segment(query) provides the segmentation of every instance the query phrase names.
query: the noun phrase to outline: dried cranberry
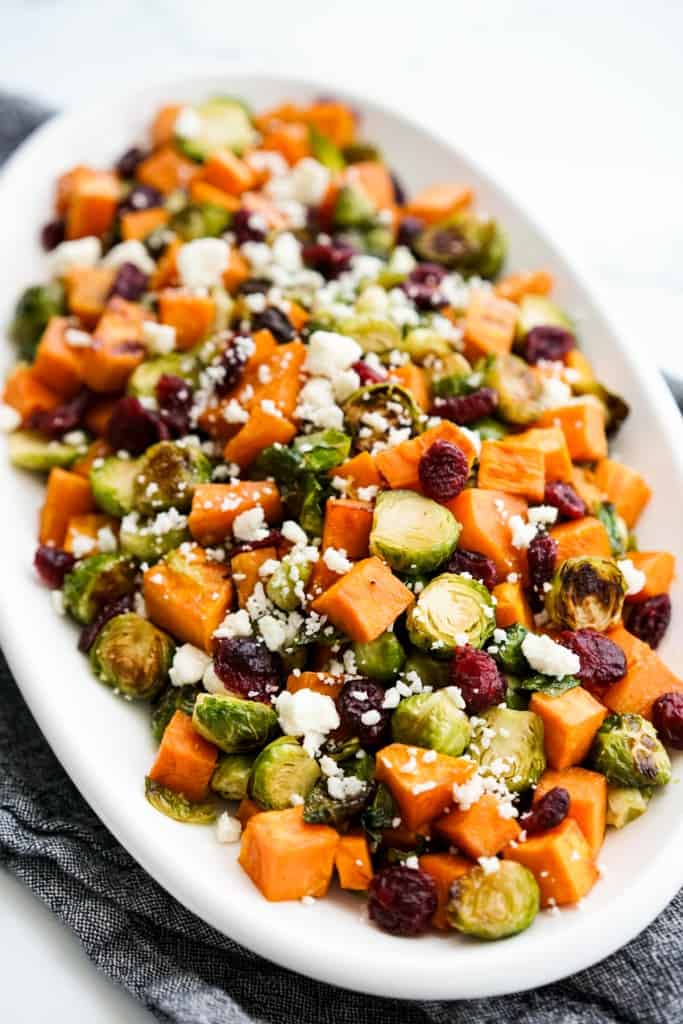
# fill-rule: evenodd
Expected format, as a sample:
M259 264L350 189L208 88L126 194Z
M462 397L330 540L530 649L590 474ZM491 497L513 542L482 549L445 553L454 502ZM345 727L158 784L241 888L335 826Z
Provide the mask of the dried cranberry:
M119 296L124 299L135 302L141 297L147 287L148 276L134 264L130 262L125 262L119 268L110 291L110 297Z
M463 549L457 549L453 554L447 564L445 571L458 574L468 573L475 579L479 581L491 591L498 583L498 572L495 564L491 559L480 553Z
M245 346L238 343L234 337L222 352L216 365L224 371L222 375L215 385L215 392L220 397L224 397L240 383L243 375L248 357Z
M65 222L61 217L46 223L41 230L40 237L42 246L45 251L51 251L65 239Z
M182 378L172 374L162 374L158 379L155 391L160 415L173 434L179 437L186 435L189 431L191 422L191 412L193 401L193 388Z
M469 465L465 453L457 445L445 440L436 440L425 452L420 459L418 466L419 478L424 494L428 497L441 502L446 502L455 497L463 490L469 476Z
M395 865L383 869L376 874L370 883L368 894L368 915L381 929L394 935L409 936L416 936L426 931L437 908L437 898L436 885L432 877L422 870L404 865Z
M401 286L408 297L419 309L430 310L446 305L446 299L438 289L446 273L444 269L436 264L422 263L413 269Z
M266 329L270 331L278 342L283 344L292 341L296 335L296 331L288 317L278 307L270 306L262 312L255 315L252 320L252 325L255 330L261 330Z
M556 540L545 532L538 532L527 548L527 558L531 588L538 597L542 598L545 591L545 585L551 581L555 571L557 560L558 546Z
M138 166L148 155L146 151L139 147L132 147L125 151L115 164L115 171L123 178L132 178Z
M80 426L93 396L87 389L83 389L75 397L51 410L36 410L30 415L28 425L39 432L55 438Z
M424 223L421 219L411 216L405 216L402 219L397 232L397 244L410 247L424 228Z
M234 544L231 548L230 552L232 556L245 552L270 547L280 548L288 545L281 531L274 529L269 531L267 535L259 540L245 541Z
M533 327L526 335L524 353L527 363L535 364L542 360L553 361L562 360L567 353L575 347L575 338L570 332L563 328L551 325Z
M577 674L586 687L598 689L610 685L623 677L627 669L626 657L622 649L605 635L590 629L580 629L575 631L564 631L558 635L558 641L577 655L580 661L580 668Z
M672 613L671 602L668 594L660 594L652 597L641 603L633 605L627 616L626 625L628 631L654 649L658 647L665 634L670 622Z
M652 720L660 739L666 744L676 749L683 749L683 692L670 692L662 695L654 702L652 712Z
M352 735L357 736L363 745L377 746L386 739L389 722L389 711L383 707L385 692L382 686L372 680L361 678L347 680L342 689L338 699L339 712L342 724Z
M545 486L544 503L558 509L559 518L567 520L574 520L584 517L588 511L586 504L571 484L561 481L552 481Z
M119 215L126 213L139 211L155 207L162 206L164 201L162 194L155 188L150 186L135 184L118 206L118 211Z
M476 714L504 700L506 691L506 684L493 658L488 654L469 645L457 647L450 665L450 679L452 684L460 689L468 714Z
M272 282L265 278L251 277L242 282L237 290L240 295L264 294L270 290Z
M407 199L407 193L405 187L396 173L392 171L390 175L394 193L394 202L399 206L405 206Z
M327 279L335 278L345 271L349 269L354 252L353 247L340 241L333 240L328 243L317 242L304 245L302 249L302 256L306 265L317 271Z
M123 397L115 404L107 428L107 441L116 450L124 450L135 456L142 454L150 445L162 440L168 440L170 436L169 428L157 412L145 409L137 397Z
M570 804L570 794L564 787L556 786L549 790L534 804L530 810L521 816L519 825L530 835L541 833L557 826L565 819L568 813Z
M234 213L231 228L235 235L239 245L249 241L254 241L261 242L265 240L267 233L265 222L260 214L256 213L245 208L241 208Z
M52 589L59 589L63 585L64 577L73 567L76 560L74 555L59 548L44 545L40 545L35 552L34 561L34 567L43 582Z
M262 641L246 637L220 638L214 640L214 671L226 688L244 698L270 704L271 697L278 693L281 688L281 663L279 657L268 649Z
M98 612L94 620L83 628L79 636L78 649L85 654L89 651L103 626L111 619L132 610L134 603L132 594L127 594L110 603L103 606Z
M466 425L490 414L495 410L498 404L498 395L495 390L485 387L477 390L468 395L447 397L435 399L432 408L432 412L459 425Z
M366 384L381 383L387 379L387 374L371 366L361 359L352 365L352 369L358 374L361 384Z

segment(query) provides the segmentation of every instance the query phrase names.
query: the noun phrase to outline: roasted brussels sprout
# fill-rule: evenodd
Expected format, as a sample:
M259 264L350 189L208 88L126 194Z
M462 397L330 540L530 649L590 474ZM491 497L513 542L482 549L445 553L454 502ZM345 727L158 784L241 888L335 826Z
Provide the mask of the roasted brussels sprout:
M44 285L37 285L27 288L20 297L14 311L14 316L9 328L9 334L12 341L18 346L20 358L30 361L34 359L38 344L50 318L65 313L65 290L59 282L52 282Z
M376 788L372 799L363 812L361 818L361 824L367 835L371 850L375 852L381 843L384 831L391 828L399 815L397 806L389 790L384 784L380 783Z
M456 352L451 352L448 356L434 361L427 371L432 393L435 397L442 397L459 396L470 393L476 387L471 383L473 372L472 366L464 356Z
M161 742L166 728L176 711L180 710L189 716L192 715L195 699L201 691L201 687L197 685L175 686L170 684L159 695L152 706L151 719L151 726L152 734L157 743Z
M166 374L179 377L191 384L196 383L197 373L197 360L188 352L174 352L169 354L146 360L139 365L128 379L127 393L139 397L154 397L159 379Z
M484 940L498 940L517 934L530 926L539 911L540 903L540 890L535 878L529 869L515 861L503 860L493 869L477 866L456 880L447 909L447 917L451 926L462 933Z
M446 221L426 227L418 236L413 244L416 254L424 261L435 263L456 271L467 277L474 275L491 280L498 274L504 261L507 247L505 238L497 222L491 218L481 218L469 212L462 212L453 215Z
M241 100L235 98L219 96L189 108L193 131L185 135L182 119L176 129L175 142L182 151L193 160L204 161L215 149L228 148L240 153L254 142L256 137L249 109Z
M161 517L166 517L166 521L154 518L140 521L136 513L131 513L123 518L119 535L119 543L122 551L138 559L149 563L153 562L190 539L185 517L177 516L177 525L173 526L168 519L168 513L160 513Z
M619 829L641 816L647 811L652 794L652 789L648 787L641 788L630 786L608 784L607 795L607 810L606 821L607 825Z
M329 137L321 133L313 125L309 125L309 139L312 156L320 163L327 167L332 171L337 172L342 170L345 166L345 159L342 152Z
M664 785L671 780L671 761L652 724L638 714L609 714L596 734L589 756L592 767L606 776L610 783L622 786L643 788Z
M544 729L542 719L533 712L496 706L481 713L480 720L475 727L469 752L478 762L483 770L490 772L503 780L511 792L522 792L538 782L546 766L544 746Z
M477 433L481 441L488 440L501 440L509 435L509 429L497 420L491 417L484 417L469 424L469 428Z
M215 805L210 801L195 802L190 800L185 796L147 777L145 781L145 795L148 802L158 811L166 816L183 823L200 824L211 824L216 820L217 814Z
M277 728L277 713L272 707L262 702L246 700L228 695L201 693L195 702L192 719L195 729L205 738L227 753L237 753L257 749L264 746L272 737Z
M79 457L82 449L74 445L55 440L47 440L42 434L27 430L17 430L8 437L8 447L10 460L13 466L34 471L47 472L54 467L67 468Z
M542 382L540 377L534 373L524 360L513 354L501 354L493 358L484 373L484 384L494 389L498 395L498 413L503 420L514 425L525 425L536 421L541 413Z
M341 187L335 204L333 217L335 225L342 227L368 227L373 225L377 212L374 203L359 189L351 185Z
M211 480L211 464L198 445L179 442L162 441L149 448L139 461L133 484L133 507L144 516L172 508L182 512L190 508L195 487Z
M444 506L411 490L397 490L384 491L378 495L375 506L369 547L371 553L383 558L395 571L410 574L430 573L449 558L456 546L460 532L460 525L449 510Z
M314 559L306 559L296 552L284 556L275 572L270 576L266 585L266 593L269 599L280 609L286 611L292 611L300 606L305 600L305 587L311 574Z
M471 737L471 729L469 719L462 709L462 700L458 699L453 688L447 687L430 693L420 693L403 700L393 713L391 724L393 737L397 742L429 748L441 753L457 757L462 754L469 744Z
M397 347L403 352L407 353L412 361L421 365L435 358L447 358L454 353L451 341L433 325L422 324L411 328L406 331Z
M390 320L371 313L360 313L357 315L348 317L335 324L335 328L341 333L354 339L366 353L374 352L380 355L402 347L402 336L400 328Z
M608 534L613 557L620 557L625 553L629 540L628 529L624 521L617 513L614 505L610 502L601 502L595 510L595 515L603 524Z
M387 631L374 640L366 643L353 643L353 651L358 673L383 682L389 682L394 679L404 666L406 656L403 647L394 632Z
M371 450L377 441L385 442L389 431L394 430L407 430L410 437L418 431L422 414L409 392L396 384L379 383L357 389L344 403L343 408L346 425L353 438L354 449L358 451Z
M481 649L495 627L495 608L489 591L479 582L454 573L445 573L438 576L422 590L415 605L408 611L407 626L410 640L418 648L440 657L449 657L457 647L467 644Z
M530 294L522 297L519 303L519 308L517 326L517 334L520 339L524 338L533 328L545 326L560 327L573 333L574 329L573 323L559 308L556 304L544 296Z
M306 469L312 472L321 473L329 470L345 461L349 455L351 444L351 439L345 432L330 428L315 432L297 437L293 443L293 448L302 458L303 463Z
M89 476L95 502L102 511L115 516L123 516L132 510L135 478L138 472L140 460L110 456L98 461L91 469Z
M189 203L170 218L169 227L183 242L187 242L206 237L216 237L220 235L229 227L231 220L231 213L223 207L212 203Z
M587 628L603 632L620 621L627 585L623 575L618 567L612 560L598 557L581 556L568 559L562 563L553 578L550 589L545 596L545 608L552 623L566 629L575 630Z
M131 612L113 617L100 630L90 650L89 657L94 673L98 679L127 698L146 700L153 698L160 692L167 680L168 671L172 662L175 645L170 636L139 615Z
M503 672L521 675L529 674L529 666L522 650L522 644L527 634L526 627L516 622L505 631L505 639L496 643L497 651L491 652Z
M294 486L300 473L306 469L302 454L297 449L279 444L274 444L264 447L252 465L250 473L251 479L260 480L271 476L285 493Z
M291 806L294 798L306 799L320 776L320 769L315 759L311 757L295 737L285 736L273 741L261 751L254 762L249 783L250 796L261 806L267 809L283 809Z
M425 654L414 652L409 655L404 666L402 675L409 680L415 675L418 677L423 687L430 687L435 690L448 685L450 681L449 666L448 662L440 661Z
M524 688L524 680L518 676L510 673L504 673L504 677L506 684L505 702L508 707L514 710L527 710L530 702L531 692Z
M356 774L318 781L305 800L303 818L307 824L326 824L338 828L342 827L352 818L360 813L367 804L374 788L371 782L361 779Z
M560 677L539 673L534 673L523 678L520 682L520 688L525 690L530 693L535 692L545 693L550 696L558 696L568 691L581 685L580 679L571 675L567 675Z
M88 557L77 563L71 572L65 577L63 591L65 609L81 624L90 624L100 608L135 590L136 567L131 559L122 555L111 553L102 553Z
M213 773L210 784L212 790L224 799L229 800L241 800L247 796L249 779L255 759L254 754L236 753L234 754L227 754L221 757Z

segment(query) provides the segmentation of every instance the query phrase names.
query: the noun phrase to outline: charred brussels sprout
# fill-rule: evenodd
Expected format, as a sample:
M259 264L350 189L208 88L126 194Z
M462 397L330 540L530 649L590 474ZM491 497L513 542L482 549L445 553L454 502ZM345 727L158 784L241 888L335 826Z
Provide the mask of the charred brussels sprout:
M274 573L270 576L266 585L266 593L269 599L280 609L286 611L292 611L300 606L305 599L305 587L311 574L314 560L305 558L298 554L289 554L284 556Z
M641 816L647 810L653 791L648 787L642 788L608 784L607 797L607 810L606 821L607 825L619 829Z
M164 686L173 657L175 646L170 636L159 629L146 619L134 613L125 613L109 620L98 633L89 655L92 668L97 678L127 698L147 700L156 696Z
M140 459L133 487L133 507L140 513L147 515L174 507L180 512L190 509L194 487L211 479L211 464L198 446L164 441L152 446Z
M502 939L520 933L530 926L539 911L540 903L540 890L535 878L529 869L514 861L502 859L496 869L487 871L481 866L475 867L455 881L447 911L448 920L452 927L463 933L484 940Z
M384 784L380 783L376 788L375 792L370 802L364 810L361 817L361 824L368 837L372 852L376 851L382 840L383 833L392 827L399 814L397 806L389 790Z
M410 394L403 388L397 385L385 383L380 383L357 389L344 403L343 408L346 425L353 438L354 447L358 451L371 450L377 441L385 441L390 430L407 430L410 436L417 432L421 418L421 412Z
M445 573L438 576L422 590L416 603L408 613L407 626L411 642L418 648L432 653L438 657L449 657L457 647L467 644L480 649L491 634L495 626L495 608L489 591L479 582L454 573Z
M477 432L481 441L488 440L501 440L508 436L509 432L508 428L492 417L484 417L469 424L469 429Z
M223 207L212 203L190 203L172 216L169 222L169 228L179 236L182 241L187 242L206 237L217 237L227 229L231 221L231 213Z
M95 502L102 511L115 516L122 516L132 511L135 479L138 472L140 460L122 458L115 456L110 456L97 461L97 465L93 465L89 477Z
M139 365L128 379L127 393L139 397L154 397L159 379L164 375L170 375L179 377L191 384L196 383L197 373L197 359L188 352L178 352L146 360Z
M623 575L613 560L597 557L582 556L566 559L555 574L550 589L545 596L545 607L552 624L571 630L589 628L603 633L621 618L623 604L627 586Z
M156 699L152 707L151 720L151 726L152 734L157 743L161 742L165 730L176 711L180 710L191 717L193 712L195 699L201 691L201 686L188 685L180 687L169 685L160 694Z
M182 823L199 824L210 824L214 822L217 816L216 809L213 803L209 801L198 802L189 800L186 796L160 784L148 777L145 781L145 795L148 802L158 811L166 816Z
M201 693L195 702L192 719L194 726L198 733L227 753L237 753L260 748L270 740L277 727L277 715L274 709L265 703L238 698L227 695Z
M460 531L460 525L449 510L444 506L411 490L388 490L379 494L375 506L369 547L371 553L383 558L395 571L410 574L430 573L449 558L456 546Z
M311 124L309 127L309 139L312 155L319 163L333 171L341 171L345 166L345 159L342 152L330 138L320 132Z
M408 329L397 347L402 351L408 354L411 360L420 365L435 358L448 358L453 352L452 343L442 332L432 325L423 324Z
M533 328L545 326L559 327L573 333L574 327L571 321L560 309L557 305L544 296L530 294L522 297L519 303L519 308L517 326L517 334L519 338L524 338Z
M536 421L541 413L542 382L540 377L532 371L524 360L513 354L504 354L494 357L484 373L484 384L494 389L498 395L498 411L501 418L510 424L525 425Z
M607 717L596 734L590 754L590 761L595 770L605 775L609 782L617 785L640 788L664 785L671 780L671 765L669 757L652 724L638 714L614 714Z
M474 275L491 280L498 274L504 261L507 247L505 237L496 221L491 218L480 218L468 212L454 214L447 221L427 227L417 237L413 245L418 256L425 261L435 263L456 271L467 277Z
M254 762L249 783L250 794L259 805L267 809L283 809L292 806L293 799L306 799L320 776L320 770L316 761L305 751L296 738L284 736L272 742L261 751Z
M405 663L402 675L409 680L414 674L418 677L423 687L429 686L433 689L439 689L448 685L450 681L449 664L444 661L440 661L425 654L415 652L410 654Z
M402 337L400 328L390 320L371 313L359 313L358 315L345 318L335 326L339 332L354 339L366 353L374 352L380 355L401 347Z
M177 515L175 527L168 519L168 514L161 514L168 520L165 522L154 519L140 521L136 513L131 513L122 520L119 538L120 549L143 562L153 562L190 539L185 517Z
M434 692L417 694L402 701L393 713L391 724L393 737L397 742L429 748L441 753L457 757L462 754L469 744L471 736L471 729L469 719L462 709L462 702L450 686Z
M394 632L385 632L373 641L365 643L353 643L353 651L358 673L363 676L367 676L382 682L391 682L401 670L405 662L405 652Z
M436 360L434 365L429 368L427 372L432 394L437 397L461 396L477 389L470 383L473 372L472 367L466 358L458 352L452 352L446 357Z
M181 151L194 160L203 161L215 150L221 148L228 148L240 153L254 142L256 136L248 107L237 98L218 96L190 108L194 131L186 135L181 130L176 133L175 140Z
M255 759L253 754L236 753L224 755L219 761L212 776L210 784L212 790L225 800L242 800L247 796L249 779Z
M47 440L44 435L33 431L25 430L19 430L12 433L8 439L8 447L11 464L24 469L41 472L46 472L55 467L66 468L72 465L82 451L80 447L55 440Z
M487 710L481 714L481 721L476 725L469 752L478 762L483 770L490 772L503 780L511 792L522 792L538 782L546 766L544 747L544 729L542 719L533 712L497 706Z
M344 462L350 453L351 443L350 437L344 432L331 428L297 437L293 443L293 449L301 456L305 468L312 472L325 472Z
M507 628L505 640L495 645L498 649L493 655L503 672L521 675L528 674L529 666L522 650L522 644L527 634L526 628L519 623L515 624Z
M100 608L135 590L136 567L130 558L117 554L103 553L90 556L77 563L73 570L65 576L63 592L65 609L80 623L89 624L95 617Z
M361 812L366 805L373 791L373 784L354 775L339 776L319 781L308 795L304 804L304 821L309 824L327 824L337 828L344 826L349 820Z
M373 225L376 214L376 208L374 204L360 189L348 185L341 188L336 201L333 217L336 225L342 227L369 227Z
M34 359L38 344L50 318L62 314L65 310L65 296L63 286L58 282L52 282L45 285L38 285L27 288L20 297L14 312L14 316L9 328L10 339L18 346L20 358L30 361Z

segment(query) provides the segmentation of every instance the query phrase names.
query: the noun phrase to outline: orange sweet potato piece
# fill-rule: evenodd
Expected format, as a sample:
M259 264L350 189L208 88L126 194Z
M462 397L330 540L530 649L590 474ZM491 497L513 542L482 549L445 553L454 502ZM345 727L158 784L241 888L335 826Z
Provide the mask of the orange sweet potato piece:
M521 582L510 582L506 581L495 586L492 593L497 599L496 610L496 623L498 627L505 628L518 622L531 631L534 627L533 615Z
M529 294L546 296L551 292L553 285L553 279L551 274L545 270L531 271L508 275L495 285L496 294L512 302L518 303L524 296Z
M66 272L64 280L66 288L68 309L71 314L77 316L85 328L91 328L95 325L103 312L117 272L111 267L73 267Z
M223 283L226 289L230 294L234 294L242 283L247 280L250 274L249 264L239 251L232 248L229 254L228 265L223 274Z
M629 528L634 527L653 493L642 475L629 466L606 457L598 463L595 473L595 483L606 495L608 500L613 503L617 512L624 520Z
M509 353L513 343L518 312L517 307L512 303L491 293L478 290L472 290L464 321L465 351L468 358L474 359L487 355L497 355Z
M296 427L288 420L276 412L268 412L260 405L252 410L248 420L225 446L224 455L226 461L235 463L243 469L248 467L265 447L276 443L287 445L297 433Z
M265 481L242 481L234 484L207 484L198 486L193 494L192 507L188 522L191 535L203 545L220 542L230 535L235 518L242 512L260 505L264 511L265 518L270 522L279 521L282 516L282 507L277 486L273 483Z
M121 340L107 340L95 337L92 345L81 350L83 381L91 390L102 393L121 391L125 388L126 382L134 370L144 360L145 350L141 342ZM107 316L106 312L102 320Z
M608 637L624 650L627 662L627 671L625 676L607 689L602 698L605 704L610 710L620 713L636 713L650 719L652 714L652 705L662 694L674 691L683 693L683 681L670 670L655 651L621 626L609 631Z
M331 101L319 101L304 109L301 114L304 122L312 126L336 145L340 147L346 146L354 140L356 127L356 121L352 110L343 103Z
M324 671L302 671L297 674L292 672L288 677L286 687L291 692L296 692L303 689L308 689L332 697L335 701L340 693L345 681L343 676L336 676Z
M335 856L335 864L341 888L356 891L366 891L373 876L373 870L367 838L364 834L349 833L340 837Z
M188 188L192 180L201 173L201 168L196 164L182 156L170 145L163 145L138 165L136 173L137 179L142 183L157 189L163 194L167 194L179 189Z
M581 830L573 818L567 817L559 826L528 839L524 842L507 848L504 854L507 859L515 860L532 870L541 891L541 901L543 906L565 905L577 902L589 892L599 875L592 859L590 848Z
M65 215L72 198L80 187L88 181L97 176L99 172L86 165L77 165L58 176L55 191L55 209L58 214Z
M288 318L297 332L300 332L309 320L310 316L308 311L296 301L289 300Z
M439 930L449 930L450 926L446 914L446 909L450 899L451 890L454 882L473 867L472 863L464 858L448 853L429 853L419 857L419 867L434 880L437 892L437 909L430 922Z
M306 897L318 898L325 895L331 880L339 838L336 830L324 825L309 825L303 822L303 807L294 807L286 810L262 812L250 818L243 834L239 862L244 870L266 898L271 901L297 900Z
M65 235L67 239L76 239L88 236L101 236L112 226L121 194L121 184L116 175L108 172L93 172L87 178L76 185L69 199L66 211Z
M558 565L570 557L591 556L611 558L611 546L606 529L600 520L591 516L587 516L582 519L560 524L549 531L551 535L558 545L557 561Z
M136 210L125 213L121 216L121 235L124 240L145 240L153 231L166 225L170 217L169 212L163 207L151 207L143 210Z
M262 813L262 809L256 802L246 796L242 800L237 808L236 815L244 830L249 820L257 814Z
M462 785L474 774L476 766L471 761L438 753L434 759L426 762L424 756L425 750L399 743L393 743L378 751L376 758L376 779L387 786L398 805L403 824L409 829L415 830L439 817L453 801L453 784Z
M206 652L211 652L213 632L220 624L232 603L232 585L222 564L208 560L202 548L195 544L192 554L191 572L182 570L162 561L151 567L143 575L143 593L150 620L173 635L180 641L190 643Z
M386 166L378 161L361 161L348 166L343 173L342 178L344 184L357 188L379 209L391 208L394 204L394 189L390 174Z
M71 472L88 479L95 460L103 458L112 453L111 447L103 440L97 439L89 445L84 455L75 461L70 468Z
M471 466L476 453L471 440L454 423L444 420L440 424L428 429L416 437L380 452L374 458L377 467L392 489L403 488L416 489L420 487L418 468L421 457L436 440L446 440L461 448Z
M322 552L329 547L345 550L348 558L355 560L367 557L370 533L372 527L373 507L369 503L347 498L329 498L326 505L322 542Z
M272 401L285 418L291 418L296 407L298 395L301 385L300 374L306 355L306 346L297 339L287 344L276 346L270 355L260 363L268 367L268 378L261 383L258 373L258 366L254 361L254 355L249 361L246 374L240 387L234 396L246 408L251 410L260 405L265 401Z
M64 317L51 317L38 345L33 370L37 378L48 387L66 399L73 397L82 388L83 378L81 367L80 350L68 344L65 334L70 322Z
M150 290L159 291L164 288L178 284L178 279L177 256L182 243L179 238L174 238L168 245L158 261L156 268L150 276L149 285Z
M351 480L355 490L371 486L381 487L382 478L372 455L368 451L363 451L330 471L332 477L336 476Z
M437 223L446 219L452 214L470 205L473 195L472 190L469 186L457 183L443 183L428 186L417 193L405 207L405 212L410 216L417 217L429 224Z
M596 506L603 502L606 496L595 483L593 470L587 467L583 466L574 465L572 471L570 482L591 512L595 510Z
M581 763L587 755L596 733L607 715L607 708L597 700L584 687L578 686L554 697L538 692L532 695L529 709L539 715L544 722L544 742L548 764L553 769L562 770Z
M479 552L494 560L500 577L504 578L511 572L522 573L526 571L526 560L524 552L512 545L509 518L515 514L526 518L527 504L524 499L501 492L476 488L467 488L447 505L462 527L459 544L462 548Z
M164 289L159 296L159 318L161 323L173 326L176 331L176 348L182 350L190 348L204 339L210 331L214 323L216 309L214 299L207 295L195 295L182 290Z
M570 797L568 816L576 821L588 843L594 859L597 855L604 840L606 825L607 795L607 781L604 775L579 767L571 767L561 771L547 770L539 781L534 792L534 804L552 788L559 787L566 789Z
M211 153L204 166L202 173L203 180L223 191L234 196L238 196L254 187L255 183L253 172L247 163L228 149L217 149Z
M86 537L96 542L88 554L94 554L98 552L97 535L100 529L107 527L118 534L119 521L113 517L98 513L86 513L72 516L68 520L63 549L69 552L73 551L78 537Z
M413 594L391 571L386 564L376 557L371 557L356 563L350 571L339 579L313 601L311 608L319 614L327 616L333 624L347 634L352 641L362 643L372 641L384 632L413 601Z
M233 582L236 590L239 608L244 608L248 599L252 594L257 583L261 581L259 570L264 563L271 559L277 559L277 548L269 546L239 553L232 558L230 563Z
M605 429L605 418L603 412L595 402L588 400L551 409L542 414L538 422L539 427L559 426L564 432L571 458L575 461L594 461L602 459L607 455L607 439Z
M6 380L3 395L3 402L16 410L22 418L22 422L26 423L34 412L42 410L52 410L62 402L62 397L45 385L36 375L33 367L19 364L11 371Z
M103 397L94 401L87 411L85 417L85 426L92 433L98 437L103 437L106 433L109 422L117 399Z
M457 808L444 815L435 822L435 830L470 858L476 860L481 857L488 857L496 855L512 840L516 839L520 833L520 827L514 818L504 818L499 812L500 804L496 797L487 793L465 811Z
M534 502L542 502L545 491L545 458L541 449L510 444L505 441L487 441L482 442L477 483L479 488L500 491L525 497Z
M160 147L173 140L175 132L175 123L182 108L181 104L176 103L165 105L159 109L154 118L150 129L151 139L154 147Z
M521 447L535 449L543 453L545 461L545 476L547 482L558 480L571 481L572 477L572 464L564 433L559 427L547 427L545 428L533 428L519 434L510 436L505 439L505 443L511 447Z
M78 475L60 468L53 468L49 473L44 503L41 509L39 539L40 543L63 547L69 520L74 516L95 511L95 507L89 481Z
M321 594L340 578L340 574L336 573L330 569L321 557L314 564L306 586L306 592L309 598L313 598L317 597Z
M290 165L294 165L307 156L311 155L309 132L308 127L304 124L293 123L289 124L273 122L262 136L261 145L264 150L279 152Z
M410 393L417 404L424 412L429 411L431 404L431 393L425 369L410 362L391 370L388 378L403 387Z
M192 201L196 203L209 203L232 212L236 211L240 206L240 202L236 195L232 195L222 189L206 181L199 179L192 180L189 191Z
M156 759L149 773L149 778L174 791L181 793L193 801L201 801L207 797L209 790L209 783L217 762L218 754L217 748L196 732L189 716L178 710L174 714L164 732Z
M631 561L634 567L645 574L646 581L642 589L638 593L625 598L630 603L640 603L652 597L669 591L675 574L675 558L673 554L667 551L630 551L627 556Z

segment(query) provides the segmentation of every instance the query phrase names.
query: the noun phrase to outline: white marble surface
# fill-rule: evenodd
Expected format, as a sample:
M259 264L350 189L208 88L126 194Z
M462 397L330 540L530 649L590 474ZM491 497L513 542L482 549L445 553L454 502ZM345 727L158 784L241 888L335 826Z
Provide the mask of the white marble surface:
M117 0L116 4L5 0L0 6L0 37L4 42L0 86L31 94L57 107L76 104L102 90L168 76L199 61L306 73L392 103L449 135L512 192L582 268L631 342L647 349L658 362L683 376L683 199L683 138L681 110L683 102L683 5L665 0L575 0L569 5L539 0L490 0L485 4L447 0L347 1L342 5L300 0L285 4L270 0L239 6L219 0L161 2L157 0ZM14 880L0 875L3 1016L14 1024L43 1021L135 1022L153 1019L93 969L73 937ZM41 964L41 985L35 986L35 961Z

